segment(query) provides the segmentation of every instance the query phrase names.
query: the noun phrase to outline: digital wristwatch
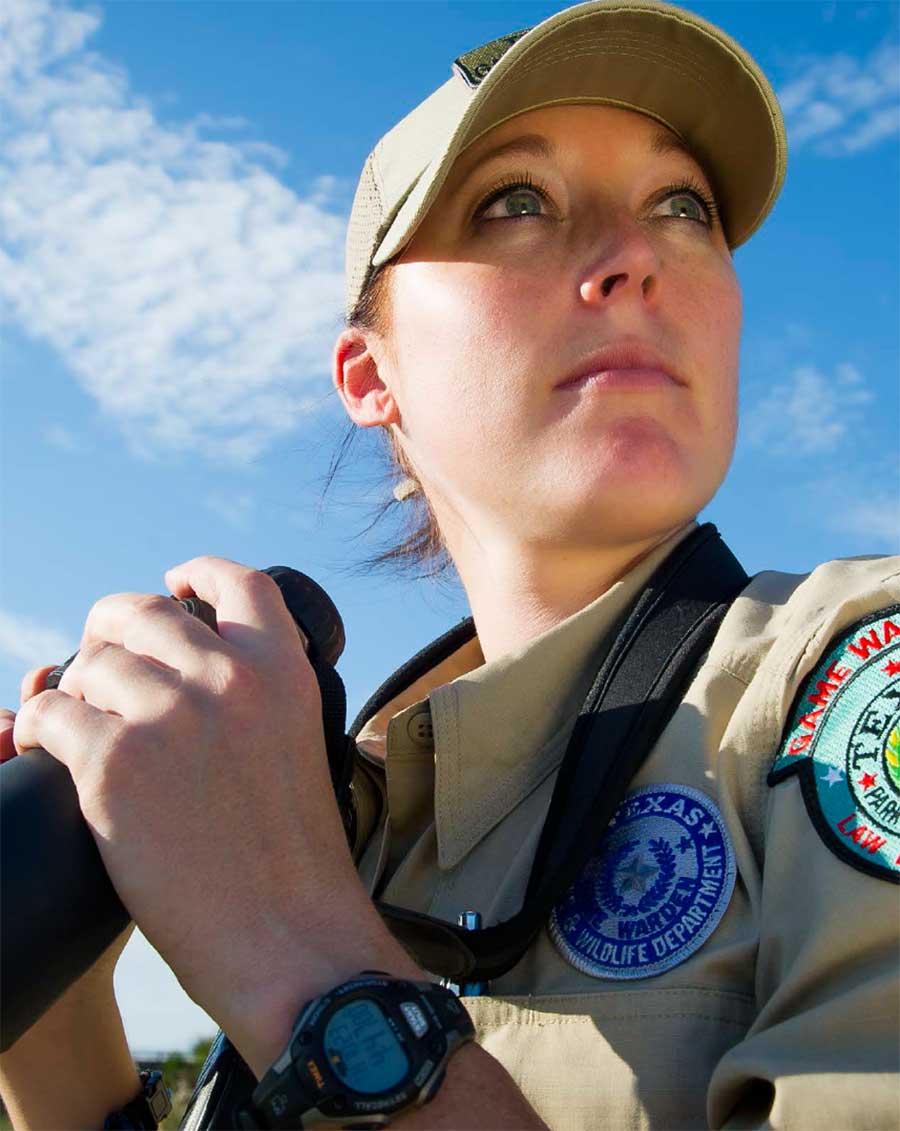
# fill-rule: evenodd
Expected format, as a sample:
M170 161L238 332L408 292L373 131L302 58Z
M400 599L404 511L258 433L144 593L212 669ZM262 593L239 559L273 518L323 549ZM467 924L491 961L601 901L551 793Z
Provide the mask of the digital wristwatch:
M250 1101L238 1107L235 1114L240 1129L346 1126L363 1129L385 1127L393 1116L426 1103L436 1094L453 1051L474 1037L474 1025L456 994L434 983L400 980L379 972L366 972L308 1003L297 1018L285 1050L256 1086Z

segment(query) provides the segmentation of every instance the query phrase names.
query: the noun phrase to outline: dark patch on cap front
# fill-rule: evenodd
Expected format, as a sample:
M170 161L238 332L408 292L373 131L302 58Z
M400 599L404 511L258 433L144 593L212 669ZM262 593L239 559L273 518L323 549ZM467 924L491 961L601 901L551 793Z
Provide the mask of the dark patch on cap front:
M462 55L454 61L453 67L471 89L475 89L510 47L532 29L530 27L501 37L480 46Z

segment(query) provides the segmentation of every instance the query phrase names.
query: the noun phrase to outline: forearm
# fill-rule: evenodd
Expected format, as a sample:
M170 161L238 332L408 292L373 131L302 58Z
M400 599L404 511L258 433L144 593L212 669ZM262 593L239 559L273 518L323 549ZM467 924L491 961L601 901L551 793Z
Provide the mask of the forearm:
M107 1114L131 1101L140 1089L140 1081L128 1045L112 988L100 994L93 987L87 995L78 982L0 1057L0 1092L16 1131L26 1128L65 1129L101 1128Z

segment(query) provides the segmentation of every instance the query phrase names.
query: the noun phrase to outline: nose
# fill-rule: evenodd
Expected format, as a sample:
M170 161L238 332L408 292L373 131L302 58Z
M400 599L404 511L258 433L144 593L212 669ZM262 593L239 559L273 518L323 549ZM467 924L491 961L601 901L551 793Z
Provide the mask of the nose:
M582 302L588 305L608 306L612 302L624 300L628 295L635 294L645 301L651 299L658 287L661 264L656 249L644 230L636 221L623 219L621 223L611 226L606 236L602 237L604 245L598 254L595 244L592 261L578 279L578 290Z

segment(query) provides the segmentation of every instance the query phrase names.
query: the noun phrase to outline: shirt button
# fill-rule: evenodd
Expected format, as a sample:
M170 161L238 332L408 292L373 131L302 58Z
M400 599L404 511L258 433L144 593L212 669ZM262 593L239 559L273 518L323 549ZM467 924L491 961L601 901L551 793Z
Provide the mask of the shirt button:
M431 747L433 743L433 726L429 712L418 712L409 719L407 726L407 731L410 738L415 744L421 747Z

